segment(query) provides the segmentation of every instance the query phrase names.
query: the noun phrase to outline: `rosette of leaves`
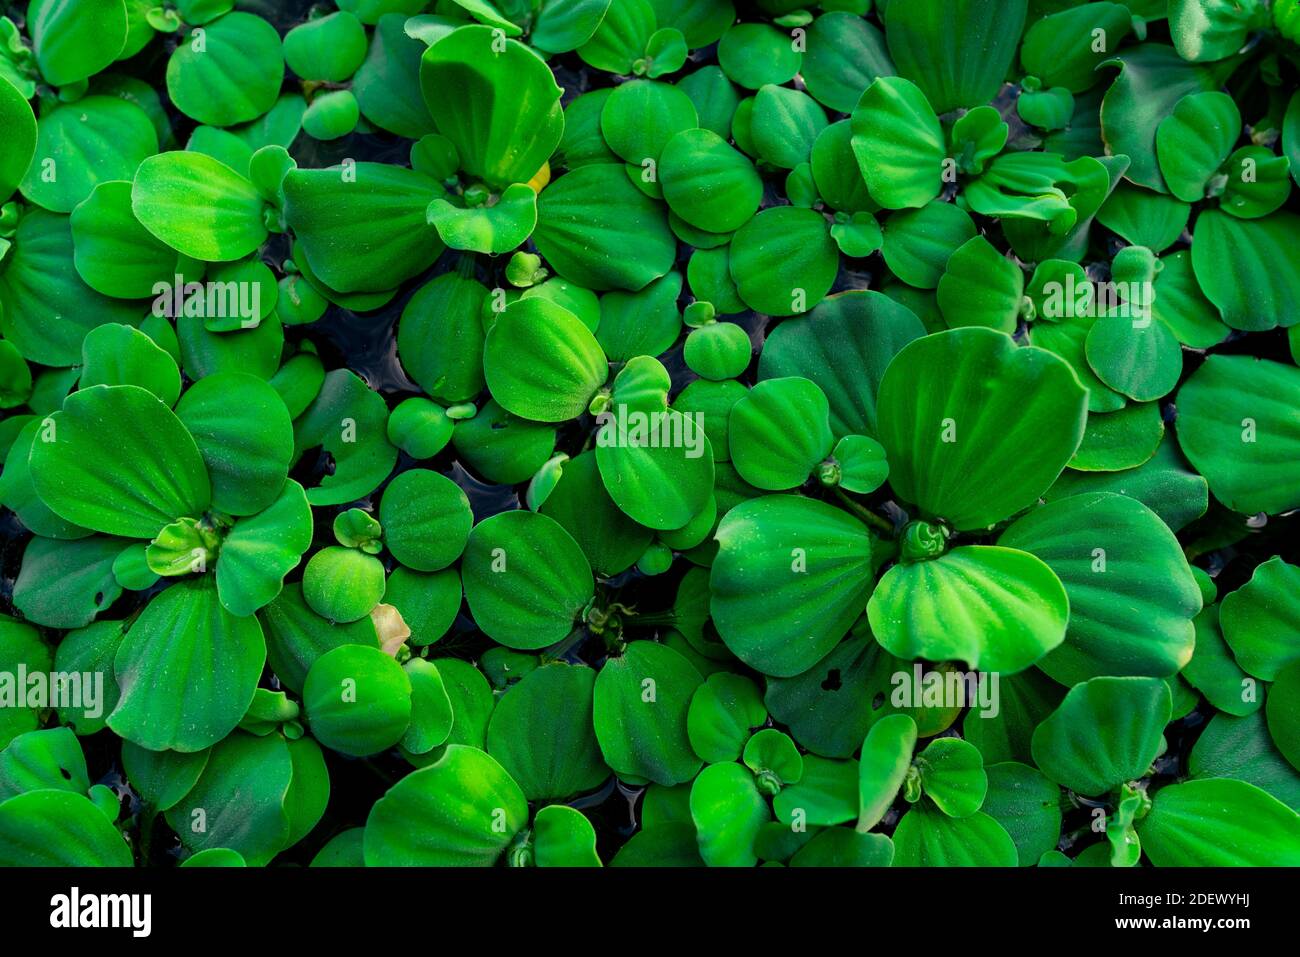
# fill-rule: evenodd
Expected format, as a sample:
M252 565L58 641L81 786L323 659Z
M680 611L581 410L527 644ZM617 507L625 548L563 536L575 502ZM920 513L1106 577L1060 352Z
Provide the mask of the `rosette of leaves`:
M208 376L180 396L175 362L142 334L125 326L118 334L88 337L82 386L32 432L23 486L30 489L32 508L66 526L48 529L59 537L32 539L15 601L39 620L73 627L86 624L125 588L144 590L160 578L176 578L178 583L159 594L130 628L115 656L113 671L122 696L108 722L117 733L144 746L197 751L221 739L239 722L253 697L266 653L262 629L252 614L274 599L311 541L311 514L303 488L287 477L292 453L292 425L282 400L272 387L254 376L232 372ZM171 674L190 675L187 695L172 694ZM66 590L56 603L50 588L65 589L69 579L78 583L70 604ZM199 660L219 663L200 677L192 670Z

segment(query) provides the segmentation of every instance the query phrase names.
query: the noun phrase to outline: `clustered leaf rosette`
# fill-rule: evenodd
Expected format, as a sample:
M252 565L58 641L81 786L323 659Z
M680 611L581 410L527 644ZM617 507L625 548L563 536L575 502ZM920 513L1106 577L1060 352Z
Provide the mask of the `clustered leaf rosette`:
M298 18L217 1L32 0L0 18L0 499L16 574L0 615L0 864L157 866L174 832L183 865L1173 866L1300 864L1300 567L1289 549L1300 501L1300 204L1300 7L1261 0L1052 0L336 0ZM635 794L635 832L610 832L590 809ZM90 698L27 693L71 674ZM376 800L330 808L337 776ZM134 799L124 810L109 773L124 777Z

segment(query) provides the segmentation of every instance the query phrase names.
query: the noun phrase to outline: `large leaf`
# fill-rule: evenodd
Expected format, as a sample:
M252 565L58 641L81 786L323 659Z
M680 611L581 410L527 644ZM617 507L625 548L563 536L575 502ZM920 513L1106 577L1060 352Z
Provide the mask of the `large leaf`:
M805 312L821 301L832 288L839 269L839 252L820 213L793 206L779 206L762 210L736 232L731 245L730 270L741 299L754 310L772 316L786 316Z
M1300 567L1286 562L1279 556L1274 556L1256 567L1247 583L1224 597L1221 604L1220 622L1224 636L1236 660L1247 672L1267 681L1273 681L1280 672L1300 658Z
M264 866L283 847L289 835L289 820L285 807L296 770L287 743L278 733L259 738L238 732L214 746L195 786L165 814L168 822L188 849L195 852L210 848L225 848L239 852L251 866Z
M276 499L260 512L237 521L222 543L216 570L216 582L221 601L228 611L237 616L251 615L274 600L284 586L284 578L295 567L312 542L312 515L304 490L297 482L287 480L282 483Z
M518 510L497 514L477 524L471 532L462 563L462 575L466 598L479 627L488 635L508 647L527 650L548 647L567 636L592 596L594 584L590 567L578 544L559 524L544 515Z
M592 290L624 289L636 292L672 269L677 246L662 206L635 187L621 164L599 163L572 170L543 190L538 199L538 222L533 238L539 251L561 277ZM638 251L634 257L626 253L631 249Z
M717 528L719 551L711 571L711 609L717 629L730 649L749 665L767 674L786 677L805 671L834 647L865 608L872 573L870 535L857 519L824 503L789 495L755 498L730 510Z
M1197 867L1300 866L1300 815L1252 784L1228 779L1190 780L1157 791L1151 812L1136 826L1145 853L1155 865L1165 867L1193 866Z
M1178 540L1154 512L1135 499L1104 492L1062 498L1027 514L1002 533L998 544L1030 552L1045 562L1064 583L1070 610L1066 642L1038 664L1051 677L1068 685L1102 675L1146 675L1165 678L1176 674L1191 657L1195 634L1192 620L1201 608L1201 595Z
M13 605L32 623L54 628L79 628L89 624L98 614L109 608L123 591L114 574L114 563L127 543L122 539L95 535L73 541L62 541L33 537L23 552L22 566L13 586Z
M1225 323L1236 330L1263 331L1279 326L1288 327L1300 322L1300 267L1289 253L1292 240L1300 228L1300 216L1287 211L1279 211L1261 219L1245 220L1218 210L1206 210L1197 220L1192 247L1192 262L1195 275L1205 295L1218 309Z
M1032 503L1051 485L1074 453L1083 436L1087 413L1087 393L1064 360L1036 347L1018 347L1007 335L987 329L965 328L938 333L913 342L898 353L882 379L879 392L879 439L888 452L891 484L900 496L959 530L989 526Z
M283 181L285 218L297 237L311 269L328 287L342 293L389 290L426 269L443 250L435 228L426 221L429 202L443 192L437 181L415 170L386 164L363 162L322 170L291 169Z
M132 179L139 164L158 149L158 136L147 114L133 103L111 96L90 95L73 104L62 105L45 111L39 120L36 150L22 184L23 195L30 201L49 210L66 213L88 197L98 183Z
M261 627L256 618L235 618L221 605L214 580L206 576L177 583L156 596L128 631L118 651L113 669L122 695L107 723L117 735L152 750L199 751L221 740L236 727L251 702L265 662L266 650Z
M280 494L293 457L293 427L282 398L265 380L242 372L220 372L201 379L186 392L176 407L176 414L195 440L212 483L212 506L231 515L252 515L268 507Z
M534 421L559 422L580 416L609 374L606 359L592 332L570 311L540 296L517 300L499 314L486 336L483 363L486 382L496 401L509 412Z
M437 277L417 290L403 310L397 333L397 346L403 369L432 397L447 402L463 402L476 396L483 388L483 355L484 333L481 312L489 291L481 283L453 272Z
M943 186L944 164L947 154L942 127L923 91L912 81L899 77L882 77L874 81L865 91L852 110L852 149L872 198L887 208L921 207L938 196Z
M65 401L63 410L50 416L51 425L33 444L30 464L32 480L41 499L59 516L96 531L136 538L153 538L162 527L181 517L199 518L212 501L208 474L193 438L172 411L148 391L133 385L91 387L74 393Z
M126 5L120 0L34 0L27 8L27 22L37 63L43 79L52 86L70 86L99 72L118 59L128 39L128 17Z
M131 867L133 863L131 850L103 811L84 796L62 790L42 789L27 792L0 803L0 867Z
M1300 424L1293 411L1300 406L1300 368L1251 356L1210 356L1177 393L1177 436L1188 459L1205 476L1216 498L1233 510L1246 514L1283 512L1300 504L1300 477L1294 465L1300 458Z
M448 746L439 761L403 777L371 808L365 829L364 846L365 863L370 866L493 866L518 832L528 825L528 807L524 793L497 761L477 748L454 744Z
M895 865L909 867L1016 867L1018 860L1016 846L1008 832L994 819L984 812L963 818L952 818L938 810L919 804L904 815L894 833Z
M264 202L254 185L224 164L204 154L193 152L169 152L154 156L142 163L136 173L132 193L132 208L138 221L158 239L187 256L213 262L224 262L243 258L257 249L267 236L262 213Z
M832 431L838 437L849 434L877 436L877 389L889 363L906 344L924 335L924 327L910 310L876 291L854 291L830 296L817 305L807 317L785 321L769 334L760 357L759 379L794 376L802 376L819 385L829 400Z
M690 781L702 765L689 744L687 721L690 701L703 678L686 658L666 646L650 641L631 641L621 656L608 659L597 675L593 698L595 734L606 762L622 780L636 783L651 781L668 786Z
M224 127L254 120L271 110L279 96L284 75L284 61L280 37L274 27L260 16L234 11L221 17L181 40L168 61L166 75L167 92L178 109L192 119L211 126Z
M881 645L902 659L924 658L931 661L964 661L977 670L1017 672L1036 662L1064 640L1069 607L1066 592L1057 576L1041 559L1018 549L993 546L961 546L936 558L903 562L892 567L879 582L866 608L872 629Z
M554 662L531 672L508 690L495 707L487 732L487 749L513 777L529 800L565 800L599 786L609 775L599 749L592 720L592 702L596 673L590 668Z
M0 77L0 117L11 139L0 161L0 202L6 200L23 180L36 148L37 138L37 124L30 105L11 83Z
M887 6L884 19L889 50L899 74L919 84L937 113L984 105L994 99L1014 59L1027 14L1028 0L914 0Z
M436 127L456 146L463 170L497 190L515 182L526 182L542 167L559 143L565 125L559 100L561 92L548 66L524 44L508 39L499 44L495 30L487 26L470 26L454 30L424 53L420 71L421 86Z
M1162 732L1170 717L1171 702L1167 684L1156 677L1098 677L1074 686L1059 707L1034 732L1032 746L1034 761L1050 779L1085 796L1102 795L1124 783L1144 777L1163 745Z

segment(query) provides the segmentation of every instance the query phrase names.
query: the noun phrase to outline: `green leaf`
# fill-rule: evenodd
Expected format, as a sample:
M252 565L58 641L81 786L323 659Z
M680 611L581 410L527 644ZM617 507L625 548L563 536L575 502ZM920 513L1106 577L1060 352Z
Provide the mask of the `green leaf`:
M551 0L540 11L530 33L530 41L537 49L551 53L565 53L583 46L597 30L611 8L612 0Z
M1016 845L1020 866L1031 866L1039 861L1042 855L1056 848L1061 834L1062 818L1060 789L1036 769L1018 762L1004 762L986 766L988 790L980 810L1001 824Z
M655 10L648 0L625 0L617 4L612 4L590 40L577 49L579 56L588 64L598 70L624 75L633 72L656 29Z
M1247 515L1263 512L1278 514L1300 503L1300 478L1293 467L1300 453L1300 426L1292 412L1300 401L1300 370L1292 366L1248 356L1217 356L1210 356L1177 393L1179 442L1191 463L1206 477L1216 498L1232 509Z
M1192 780L1160 789L1154 797L1152 811L1137 825L1144 852L1157 867L1296 866L1300 861L1300 820L1295 812L1257 787L1234 779Z
M607 361L594 335L572 312L548 300L537 297L517 300L500 313L486 336L483 361L485 378L494 398L508 411L528 419L544 422L561 422L582 414L608 375Z
M852 110L852 149L873 200L888 208L919 208L934 200L942 190L944 166L947 155L942 128L923 90L910 80L900 77L881 77L868 87Z
M560 142L564 125L559 88L546 64L526 46L509 38L499 45L494 30L486 25L458 28L428 49L421 62L420 80L425 99L438 131L455 145L464 171L496 190L513 183L527 182L543 166Z
M816 384L806 379L792 377L762 380L731 408L728 434L732 460L738 472L750 484L765 490L782 491L802 485L817 466L831 454L833 444L827 399Z
M265 380L242 372L219 372L194 383L177 404L176 416L192 435L212 481L212 506L231 515L252 515L270 506L279 496L292 461L293 426L281 397Z
M128 20L126 6L119 0L74 0L68 3L57 0L35 0L27 8L27 24L37 65L45 82L53 86L70 86L99 72L117 60L127 41Z
M1271 739L1263 712L1238 717L1227 714L1215 714L1193 747L1188 759L1187 768L1193 778L1231 778L1254 785L1269 793L1294 810L1300 807L1300 773L1281 755Z
M366 59L353 76L351 89L365 118L380 128L406 138L416 139L437 131L423 96L420 81L421 61L427 47L424 43L407 35L403 29L408 17L399 12L383 12L375 25ZM412 2L411 9L418 10L422 4Z
M269 604L281 593L286 575L297 566L312 541L312 515L304 490L294 480L285 480L274 502L258 513L238 520L223 541L216 569L217 589L222 605L235 616L248 616Z
M361 23L352 13L340 11L335 13L309 20L288 31L283 40L284 55L287 66L302 79L341 83L349 79L365 59L367 48L367 36Z
M792 376L804 376L819 385L829 400L832 431L837 436L854 433L877 437L876 393L890 360L909 342L924 335L924 328L911 311L876 291L852 291L826 298L807 317L784 322L769 334L760 357L759 379Z
M899 74L917 83L938 113L983 105L994 99L1011 67L1026 18L1028 0L921 0L917 2L892 4L885 9L884 19L889 50Z
M803 57L788 34L769 24L761 23L732 23L721 37L717 52L719 65L730 80L747 90L756 90L767 84L785 84L799 72Z
M1300 647L1294 639L1300 631L1300 567L1286 562L1278 555L1257 565L1248 582L1222 599L1220 621L1224 637L1242 668L1261 679L1271 681L1300 657Z
M45 789L28 792L0 803L0 867L131 867L133 863L131 850L105 814L86 797L66 791Z
M851 114L864 92L877 77L893 75L895 70L880 30L860 16L846 10L824 12L807 27L806 49L800 71L809 93L830 110Z
M753 850L754 840L760 827L771 819L771 812L748 770L739 764L725 763L712 765L704 769L692 784L690 796L691 815L696 827L701 857L708 866L748 867L758 862Z
M600 415L595 458L606 490L619 509L639 524L658 530L676 530L688 525L707 505L714 486L715 468L713 451L698 419L676 411L639 410L619 404L614 412Z
M993 817L981 812L962 818L953 818L919 804L904 815L894 833L895 865L909 867L1016 867L1018 859L1017 848L1009 834Z
M751 124L751 135L760 157L769 164L781 169L794 169L809 160L814 142L828 123L825 112L817 102L805 93L766 83L755 96Z
M917 736L917 726L908 715L895 714L883 717L872 725L863 744L859 768L859 809L857 830L864 833L872 829L883 819L902 787L910 767Z
M1192 248L1192 262L1196 277L1205 295L1218 309L1225 323L1234 329L1260 331L1296 324L1300 300L1300 269L1287 252L1291 239L1300 227L1300 218L1291 212L1280 211L1261 219L1244 220L1217 210L1206 210L1197 220ZM1223 269L1225 263L1231 263L1232 269Z
M203 154L191 152L170 152L151 157L139 165L132 191L132 208L138 221L158 239L187 256L212 262L225 262L243 258L258 249L267 236L262 213L264 202L252 183L220 162Z
M287 742L277 733L260 738L237 732L215 746L195 786L165 814L168 822L189 850L197 852L210 848L226 848L241 853L249 866L265 866L285 845L291 823L285 809L295 770Z
M126 543L122 539L93 536L73 541L60 541L33 537L24 551L22 565L13 587L13 605L31 622L53 628L78 628L89 624L97 615L110 607L123 590L114 577L113 565Z
M885 574L872 594L867 609L873 632L885 648L902 659L924 658L931 661L963 660L974 669L1014 673L1033 664L1064 641L1069 607L1066 592L1056 574L1042 560L1017 548L964 545L933 559L898 563ZM968 623L961 629L951 628L954 620Z
M406 732L412 716L412 684L405 671L391 656L376 648L346 643L324 653L310 666L303 688L303 704L307 722L314 737L326 747L347 755L364 756L384 751L396 744Z
M1300 767L1300 709L1297 704L1300 687L1300 662L1293 661L1277 673L1274 683L1270 686L1265 708L1269 732L1277 748L1286 758L1294 768Z
M947 331L916 340L897 354L881 381L879 396L879 439L888 452L892 485L900 496L959 530L986 527L1031 504L1049 487L1076 450L1085 430L1087 394L1065 362L1040 348L1016 346L1009 337L991 330L969 328ZM1034 432L1007 430L1008 421L1035 422ZM943 370L943 378L936 381L936 370Z
M358 376L345 368L328 372L318 395L305 412L294 423L294 461L298 460L309 450L319 446L332 457L334 472L325 475L317 485L308 489L308 500L314 505L336 505L353 501L370 493L388 476L397 459L397 450L388 442L386 434L387 407L381 396L370 390Z
M759 207L762 197L762 182L752 163L729 145L723 137L706 129L688 129L673 135L663 147L659 162L664 198L672 211L697 228L716 233L732 233L748 222Z
M565 805L552 805L542 808L537 812L534 823L534 860L538 867L600 867L601 863L596 850L597 835L589 819L580 811Z
M540 649L554 644L568 635L593 594L594 584L590 567L578 544L557 522L540 514L519 510L500 513L480 522L471 531L461 566L465 595L478 626L492 638L505 646L522 650ZM545 562L536 561L544 554Z
M953 818L969 817L981 809L988 787L988 780L980 752L972 745L960 739L948 737L935 739L916 757L915 762L922 790L942 812Z
M1215 89L1221 84L1213 71L1184 61L1172 47L1155 43L1144 43L1127 49L1103 63L1108 66L1117 66L1120 72L1107 90L1101 104L1101 134L1110 156L1126 155L1132 160L1125 177L1132 182L1163 193L1169 191L1157 162L1157 129L1183 97Z
M303 594L309 606L320 615L334 622L352 622L368 616L383 598L385 590L385 571L383 563L379 559L360 550L338 546L327 546L312 556L303 571Z
M528 807L523 793L499 763L479 749L454 744L447 747L439 761L405 776L374 804L367 819L364 842L365 863L369 866L493 866L518 832L528 825Z
M540 509L541 513L557 521L577 542L596 572L605 575L615 575L631 567L651 543L653 533L631 519L615 505L604 486L594 452L586 452L565 463L562 476Z
M233 11L184 36L168 61L166 72L167 91L178 110L198 122L217 127L226 127L254 120L271 110L279 96L284 75L284 60L280 38L274 27L258 15Z
M1190 94L1178 101L1170 114L1159 123L1155 142L1161 173L1170 192L1176 197L1186 202L1197 202L1204 199L1212 179L1223 165L1242 132L1242 121L1237 105L1228 94L1217 91Z
M374 625L369 616L348 624L334 624L314 612L306 603L299 583L288 583L272 602L260 610L258 620L262 624L266 638L268 663L282 684L294 692L300 692L309 668L320 655L343 644L354 643L376 648L379 644Z
M591 714L596 671L556 661L532 671L507 690L495 707L487 731L487 750L509 772L529 800L562 801L599 787L609 774L597 743Z
M731 245L730 269L741 299L754 310L772 316L787 316L805 312L821 301L832 288L839 269L839 253L823 217L817 212L792 206L779 206L762 210L736 232Z
M526 241L536 225L536 194L528 184L514 184L505 189L496 205L465 209L457 208L443 198L433 199L428 211L428 220L437 229L439 236L448 248L493 254L508 252Z
M976 236L957 248L947 262L937 287L938 304L949 327L984 326L1010 334L1016 331L1024 290L1024 275L1016 264L1006 258L982 236Z
M83 794L91 787L81 746L72 730L61 727L29 732L15 737L0 754L0 803L16 795L36 790L51 789Z
M836 645L865 608L872 573L870 536L860 522L849 515L824 503L788 495L758 497L729 510L716 531L720 549L711 570L711 609L717 629L729 648L745 663L766 674L787 678L808 669Z
M37 145L37 124L30 105L24 96L15 89L12 83L6 80L0 83L0 118L9 132L10 142L0 162L0 201L6 201L24 179Z
M380 503L380 521L384 528L384 541L391 554L406 567L421 571L435 571L444 568L460 557L474 521L469 499L457 484L439 473L413 468L397 476L386 488Z
M652 781L668 786L687 782L694 778L701 765L690 746L687 729L687 719L691 698L704 679L688 660L670 648L651 641L633 641L620 657L608 659L596 677L593 702L595 734L606 763L622 780L636 782Z
M397 349L405 370L429 395L446 402L461 402L474 398L483 388L482 362L484 331L480 316L488 291L480 282L447 272L418 289L403 310L397 333Z
M1101 675L1142 675L1167 678L1177 673L1190 659L1194 644L1193 618L1201 609L1201 596L1179 542L1155 513L1135 499L1105 492L1061 498L1026 514L1000 536L998 544L1030 552L1045 562L1063 582L1069 601L1069 624L1065 643L1038 665L1058 682L1071 685Z
M1168 11L1170 32L1175 47L1184 59L1194 62L1219 60L1239 51L1244 45L1253 20L1257 19L1256 12L1257 4L1253 2L1235 2L1231 0L1170 0Z
M174 405L180 394L181 378L175 361L146 335L133 327L119 324L104 324L88 332L83 342L83 363L78 386L83 389L96 385L136 385L149 391L169 407Z
M737 761L753 730L766 724L767 712L757 687L747 678L725 672L721 672L709 676L693 695L687 717L687 732L693 751L709 764Z
M1101 795L1122 784L1144 777L1163 745L1162 731L1169 720L1171 701L1167 684L1155 677L1096 677L1073 687L1059 707L1034 732L1032 746L1034 761L1051 780L1088 797Z
M33 445L30 467L33 483L42 500L61 517L97 531L137 538L152 538L163 527L179 517L199 517L208 506L211 494L207 472L194 441L176 416L152 394L134 385L94 386L69 396L62 411L49 416L50 427ZM133 422L137 427L127 434L120 431L120 423Z
M415 170L381 163L359 162L326 169L291 169L283 180L285 219L300 243L308 264L322 282L341 293L374 292L392 289L428 268L442 251L442 243L426 216L430 202L444 192L438 182Z
M543 190L538 199L538 223L533 238L539 252L561 277L596 292L611 289L640 290L672 269L676 254L676 244L662 207L632 184L621 164L599 163L571 170ZM637 256L627 256L628 249L637 249Z
M905 210L894 214L885 221L882 255L891 271L907 284L922 289L935 289L942 278L946 264L954 252L977 233L969 213L956 205L935 200L915 210Z
M61 104L45 111L39 120L36 149L21 185L23 196L33 203L55 212L68 213L89 196L98 183L132 179L141 163L158 150L158 136L147 114L134 104L112 96L90 95L70 104Z
M125 740L122 746L122 765L129 781L146 806L157 812L169 810L187 795L198 781L210 757L210 750L187 753L172 751L150 751Z
M221 606L212 578L206 577L178 582L157 595L129 629L116 655L114 670L121 694L118 706L108 718L109 727L121 737L152 750L200 751L227 736L245 715L262 672L267 653L261 627L255 618L236 618ZM183 686L186 693L178 696L176 689Z
M1132 15L1129 8L1120 3L1092 2L1059 10L1032 23L1025 33L1021 50L1021 60L1026 74L1039 77L1045 87L1063 86L1077 94L1096 84L1099 78L1095 68L1118 48L1132 28Z

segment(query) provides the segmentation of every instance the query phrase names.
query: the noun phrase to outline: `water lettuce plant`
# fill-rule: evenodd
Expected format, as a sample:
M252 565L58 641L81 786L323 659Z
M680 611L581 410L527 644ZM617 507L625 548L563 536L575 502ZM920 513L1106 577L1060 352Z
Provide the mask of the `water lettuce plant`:
M1283 0L337 0L333 2L33 0L0 6L0 865L101 866L1300 866L1300 198L1300 13Z

